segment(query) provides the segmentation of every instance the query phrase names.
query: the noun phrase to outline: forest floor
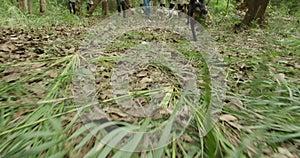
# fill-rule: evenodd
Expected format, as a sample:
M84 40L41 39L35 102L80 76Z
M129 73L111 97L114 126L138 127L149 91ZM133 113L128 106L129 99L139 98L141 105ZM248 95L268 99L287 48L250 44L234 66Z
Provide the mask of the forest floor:
M224 157L278 157L295 158L300 157L300 54L300 45L299 18L271 12L267 19L267 24L263 27L254 26L246 29L235 29L234 24L238 19L232 23L233 16L228 16L215 18L213 22L207 29L215 44L218 52L224 61L224 68L226 76L226 95L221 113L214 128L204 137L200 137L199 120L200 116L195 118L181 137L164 148L162 153L167 157ZM0 123L0 157L36 156L79 157L86 155L100 154L108 156L125 154L112 148L105 146L86 130L94 126L84 126L78 118L77 107L74 99L72 82L74 70L80 61L79 48L91 29L101 21L95 17L86 18L81 16L83 22L78 22L77 16L69 16L77 22L64 24L51 22L46 25L39 26L21 25L2 25L0 35L0 109L1 114ZM134 44L155 39L170 44L178 45L179 49L186 44L178 35L162 30L141 30L141 32L133 32L126 34L117 40L107 51L103 58L99 58L96 79L97 98L108 107L107 112L110 118L115 121L122 121L133 124L141 124L141 120L115 107L115 103L110 100L113 96L110 85L113 66L117 57ZM180 88L172 82L175 78L172 73L156 65L147 65L135 71L131 84L134 90L147 90L154 83L162 87L174 86L176 90ZM130 156L156 157L161 154L159 150L154 152L130 153ZM168 111L160 111L156 119L162 121L165 116ZM176 102L176 95L171 94L173 100L168 99L170 106ZM201 78L199 82L201 89L208 90ZM191 62L202 59L194 55L186 56L194 58ZM145 100L139 98L135 101L145 104ZM198 70L203 70L199 65Z

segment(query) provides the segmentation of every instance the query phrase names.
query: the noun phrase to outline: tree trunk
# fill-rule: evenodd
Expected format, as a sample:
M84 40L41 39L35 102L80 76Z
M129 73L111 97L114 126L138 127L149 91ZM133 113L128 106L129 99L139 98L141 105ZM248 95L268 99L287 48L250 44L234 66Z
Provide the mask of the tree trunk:
M262 0L261 3L261 5L256 15L255 19L258 19L258 23L261 24L262 24L264 20L264 16L265 12L270 0Z
M27 0L20 0L20 9L26 12L28 10L27 5Z
M103 0L102 3L102 14L106 16L107 14L108 16L108 4L107 0Z
M40 12L42 13L46 11L46 0L40 0Z
M113 11L117 10L117 4L116 0L109 0L108 3L108 5L109 11Z
M99 3L102 1L100 0L95 0L94 4L92 6L87 13L90 14L92 14L96 8Z
M131 1L129 0L127 0L125 1L128 7L131 7Z
M267 6L269 2L269 0L258 0L260 1L254 0L245 0L245 2L247 6L248 10L244 18L243 23L243 24L248 25L254 20L259 19L258 23L262 23L263 17L265 13Z
M29 14L32 14L33 12L33 1L32 0L28 0L28 10Z

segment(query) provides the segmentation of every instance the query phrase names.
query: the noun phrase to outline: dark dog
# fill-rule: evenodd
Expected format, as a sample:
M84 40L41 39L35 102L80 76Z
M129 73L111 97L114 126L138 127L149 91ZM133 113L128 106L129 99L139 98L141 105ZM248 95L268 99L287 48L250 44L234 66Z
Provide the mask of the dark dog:
M206 17L208 13L207 8L206 10L206 5L205 0L190 0L190 2L188 6L188 16L189 14L188 20L188 24L190 24L192 30L193 40L196 41L197 41L196 33L195 31L195 27L196 19L200 22L201 20L205 21Z

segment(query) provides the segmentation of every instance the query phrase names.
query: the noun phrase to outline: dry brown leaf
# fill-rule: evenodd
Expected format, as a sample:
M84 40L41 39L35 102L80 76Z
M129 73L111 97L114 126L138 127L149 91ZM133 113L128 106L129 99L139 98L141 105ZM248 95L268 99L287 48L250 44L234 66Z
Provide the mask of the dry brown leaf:
M153 82L154 81L150 78L143 78L141 81L142 84L149 83Z
M234 105L238 107L242 107L243 106L243 102L239 99L235 98L230 98L229 100L231 105Z
M38 96L42 96L45 92L46 91L41 88L37 86L38 87L26 87L27 90L37 95Z
M241 129L243 127L239 124L234 122L225 121L228 123L229 123L229 125L237 129ZM250 132L252 131L248 131L246 132Z
M184 134L181 136L183 140L189 143L193 143L197 142L193 139L187 134Z
M141 71L143 72L139 72L139 73L135 75L138 77L143 77L147 76L147 72L145 71Z
M287 157L288 158L294 158L294 157L288 149L280 147L278 147L278 152L283 155Z
M101 94L100 97L102 100L112 98L113 97L112 94L111 90L104 90L104 91L99 94Z
M24 115L27 115L25 114L33 109L20 108L22 109L19 109L15 114L14 112L13 118L18 118Z
M20 78L20 74L14 73L9 75L8 75L4 77L3 78L5 82L12 82L18 80Z
M121 117L128 117L128 114L123 111L122 110L118 108L111 107L109 108L110 112L111 113L112 113L116 114Z
M13 44L9 43L3 43L5 44L1 44L0 47L0 51L9 52L16 49L16 48Z
M222 121L231 122L239 120L234 116L229 114L228 114L224 114L222 115L218 118Z
M34 64L31 66L33 69L40 68L46 65L46 63L37 63L39 64Z
M57 72L52 72L51 74L50 72L50 76L49 74L50 78L55 78L59 75L58 74Z

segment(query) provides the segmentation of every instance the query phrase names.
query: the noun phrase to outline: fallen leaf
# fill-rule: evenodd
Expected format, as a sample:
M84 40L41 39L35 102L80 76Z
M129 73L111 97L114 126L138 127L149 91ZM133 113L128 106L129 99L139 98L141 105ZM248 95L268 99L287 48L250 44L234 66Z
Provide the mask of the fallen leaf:
M181 136L183 140L189 143L193 143L197 142L193 139L187 134L184 134Z
M231 122L239 120L234 116L229 114L228 114L224 114L222 115L218 118L222 121Z
M0 47L0 51L9 52L12 50L15 50L16 48L13 44L7 43L3 43L5 44L1 44Z
M278 152L288 158L294 158L294 157L288 149L280 147L278 147Z
M18 80L20 78L20 74L14 73L9 75L8 75L4 77L3 76L4 81L9 82L7 83L12 82Z
M42 96L45 92L45 90L44 90L38 86L34 87L26 87L27 90L37 95L38 96Z
M46 65L46 63L36 63L38 64L34 64L31 66L33 69L40 68Z
M141 81L142 84L149 83L151 83L153 80L150 78L143 78Z
M143 72L140 72L135 76L139 77L143 77L147 76L147 72L145 71L141 71Z
M243 102L241 100L237 98L230 98L229 100L231 105L236 105L234 106L242 107L243 106Z
M243 127L241 125L234 122L225 121L229 123L229 125L237 129L241 129ZM250 132L252 131L248 131L246 132Z
M52 74L51 72L49 76L52 78L56 78L58 75L58 73L56 72L52 72Z

